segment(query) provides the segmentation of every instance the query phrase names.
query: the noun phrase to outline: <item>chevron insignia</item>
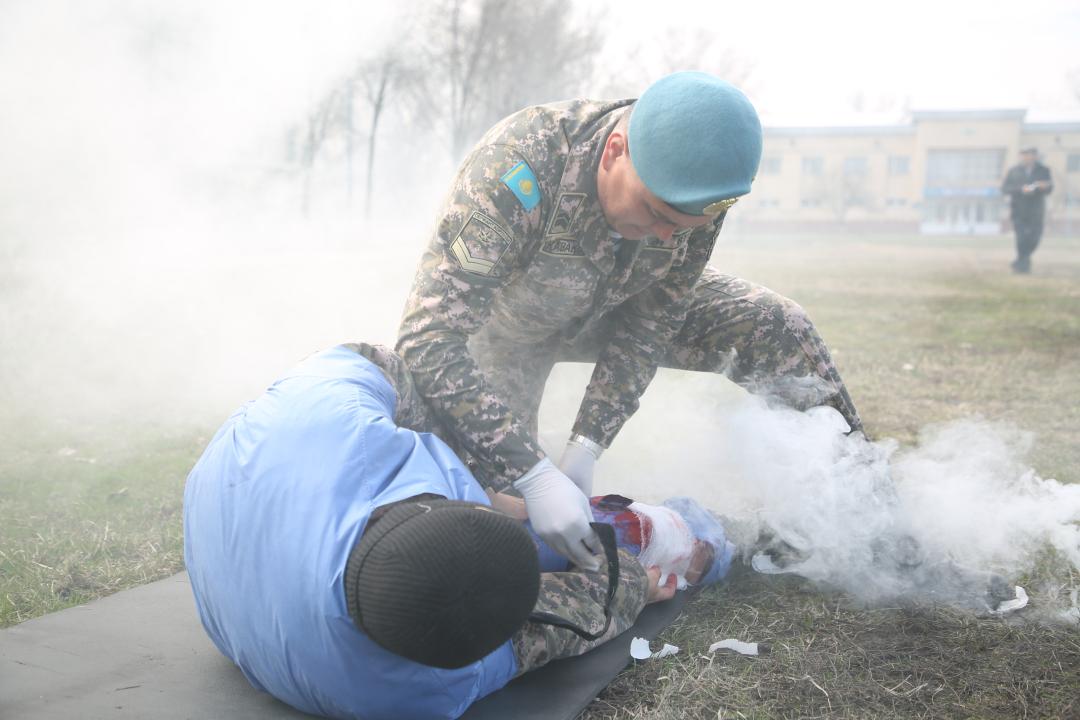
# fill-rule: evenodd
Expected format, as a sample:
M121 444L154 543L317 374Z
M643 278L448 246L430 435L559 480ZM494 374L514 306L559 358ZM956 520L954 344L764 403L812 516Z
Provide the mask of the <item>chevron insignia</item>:
M511 243L511 236L492 219L478 211L474 211L451 245L450 250L463 270L472 274L488 276L494 272L499 261Z
M494 268L495 263L481 258L474 258L469 252L468 248L463 239L459 237L452 244L451 249L462 268L471 273L483 275L489 275Z

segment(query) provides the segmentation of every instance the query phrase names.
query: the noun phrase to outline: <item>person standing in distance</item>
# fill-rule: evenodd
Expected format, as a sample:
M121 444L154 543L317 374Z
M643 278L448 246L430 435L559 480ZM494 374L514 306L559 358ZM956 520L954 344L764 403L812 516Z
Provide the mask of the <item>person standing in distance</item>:
M1015 273L1026 274L1031 272L1031 257L1038 245L1042 235L1045 210L1045 198L1053 189L1049 168L1038 162L1037 148L1027 147L1020 151L1020 163L1009 170L1002 185L1001 192L1010 198L1010 212L1016 240L1016 259L1010 264Z

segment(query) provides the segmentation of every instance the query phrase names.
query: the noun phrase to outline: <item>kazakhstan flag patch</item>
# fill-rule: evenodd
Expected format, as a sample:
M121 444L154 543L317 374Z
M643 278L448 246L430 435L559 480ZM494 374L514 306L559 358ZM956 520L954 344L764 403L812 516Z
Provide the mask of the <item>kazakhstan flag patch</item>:
M536 205L540 203L541 197L539 185L533 172L526 162L522 161L517 164L501 177L502 182L511 190L521 203L526 211L531 211Z

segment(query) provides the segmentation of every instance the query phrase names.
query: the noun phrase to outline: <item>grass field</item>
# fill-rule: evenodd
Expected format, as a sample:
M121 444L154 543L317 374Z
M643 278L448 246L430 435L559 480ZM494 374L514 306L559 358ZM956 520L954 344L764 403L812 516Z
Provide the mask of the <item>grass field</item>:
M976 415L1010 422L1037 433L1030 461L1041 475L1072 483L1080 478L1080 240L1047 240L1031 277L1009 274L1009 238L895 238L747 238L718 250L713 262L797 299L810 313L829 344L871 434L911 443L923 425ZM689 613L660 638L683 648L678 656L640 664L621 675L587 711L585 718L1035 718L1080 716L1080 630L975 617L946 609L856 608L841 595L826 593L794 578L744 574L696 599ZM753 658L706 653L709 643L727 636L772 644L772 654ZM1034 566L1026 583L1046 569Z
M747 237L724 241L713 263L797 299L811 314L831 348L871 434L911 442L925 424L976 415L1010 421L1037 434L1030 461L1042 476L1076 483L1080 475L1080 239L1049 238L1038 252L1032 276L1009 274L1009 237ZM684 617L662 637L684 648L676 657L641 664L624 674L586 711L587 718L960 717L1066 717L1080 715L1080 630L987 619L941 609L855 608L843 596L815 589L795 579L740 574L721 587L703 592ZM171 574L182 568L181 501L184 477L215 428L141 426L97 429L95 436L43 420L21 419L4 428L0 442L0 627ZM772 654L754 659L706 655L707 644L720 637L743 637L772 644Z

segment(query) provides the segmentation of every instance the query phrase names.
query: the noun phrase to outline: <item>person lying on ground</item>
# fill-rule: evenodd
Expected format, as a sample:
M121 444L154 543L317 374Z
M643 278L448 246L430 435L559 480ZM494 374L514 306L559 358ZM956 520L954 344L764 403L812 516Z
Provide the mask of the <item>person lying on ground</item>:
M593 526L604 543L606 562L598 571L583 571L538 542L526 523L494 509L492 500L448 446L435 435L410 429L396 421L402 393L409 391L352 346L339 346L311 356L234 414L220 427L187 479L184 504L185 559L200 621L217 648L238 666L252 685L305 712L336 718L453 718L518 675L560 658L581 654L629 629L646 604L672 598L680 581L716 581L726 572L732 550L720 534L685 540L694 523L671 508L650 509L613 495L593 501L594 512L615 522ZM512 507L514 498L495 497L496 507Z

